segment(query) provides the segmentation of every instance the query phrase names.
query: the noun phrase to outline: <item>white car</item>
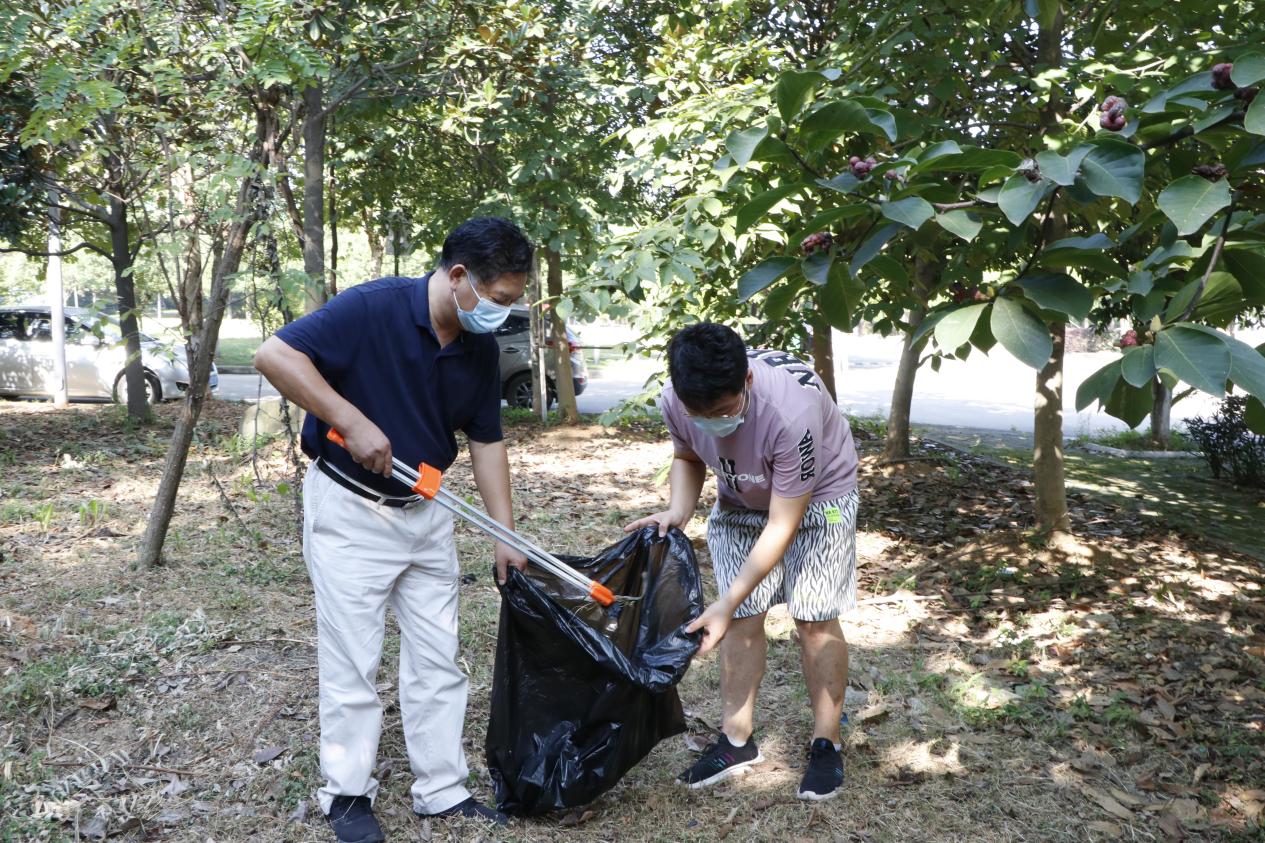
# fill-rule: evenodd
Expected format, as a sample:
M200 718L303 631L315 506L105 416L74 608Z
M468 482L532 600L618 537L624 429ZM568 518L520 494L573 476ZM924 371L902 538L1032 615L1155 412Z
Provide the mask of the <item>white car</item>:
M64 308L66 323L66 354L68 397L72 400L103 400L125 403L128 395L124 375L126 349L120 325L116 319L83 308ZM0 395L47 398L51 393L53 354L50 307L36 305L0 307ZM190 378L183 348L165 344L142 333L140 337L147 396L151 403L181 398L188 389ZM214 391L218 385L218 374L213 363L208 386Z

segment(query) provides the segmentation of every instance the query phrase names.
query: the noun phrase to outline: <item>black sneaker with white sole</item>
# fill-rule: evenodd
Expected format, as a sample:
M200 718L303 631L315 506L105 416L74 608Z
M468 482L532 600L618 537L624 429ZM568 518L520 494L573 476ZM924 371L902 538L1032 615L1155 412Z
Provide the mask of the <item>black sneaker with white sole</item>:
M698 761L678 777L677 781L694 790L715 784L732 776L744 774L751 766L765 761L753 739L749 739L742 747L734 747L723 733L718 741L708 746Z
M415 812L419 818L434 818L438 819L459 817L469 819L483 820L501 826L506 826L509 818L501 812L480 803L472 796L465 800L443 811L433 814L423 814L419 812Z
M841 753L829 739L817 738L812 742L808 756L808 768L800 784L797 796L801 800L821 801L833 798L838 794L844 778L844 761Z

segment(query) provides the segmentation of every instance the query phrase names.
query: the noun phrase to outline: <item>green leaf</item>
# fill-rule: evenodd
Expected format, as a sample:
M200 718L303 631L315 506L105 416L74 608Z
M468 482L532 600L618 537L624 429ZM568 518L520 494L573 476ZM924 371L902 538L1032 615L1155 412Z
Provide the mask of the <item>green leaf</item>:
M1204 323L1221 327L1229 325L1244 310L1245 300L1243 292L1236 278L1231 273L1218 271L1209 275L1204 291L1192 316Z
M829 180L821 179L816 182L821 186L842 193L847 194L863 183L858 179L849 171L846 171Z
M1231 80L1240 88L1250 86L1265 78L1265 54L1258 52L1250 52L1238 56L1234 62L1231 74Z
M949 310L940 310L928 314L912 335L911 342L914 346L920 344L927 336L931 334L938 325L940 321L953 311Z
M1102 250L1115 248L1117 244L1104 234L1097 233L1087 237L1070 237L1061 239L1052 243L1045 247L1044 251L1049 252L1065 249L1086 250Z
M555 310L561 319L566 319L570 317L574 310L574 302L569 298L565 297L558 300Z
M1230 189L1226 180L1210 181L1198 175L1186 175L1172 182L1158 195L1157 204L1167 217L1176 225L1179 236L1186 236L1198 230L1218 211L1230 205Z
M984 310L988 307L988 302L966 306L950 311L941 318L935 326L935 338L938 345L946 351L952 353L969 341Z
M753 296L770 285L797 264L797 259L788 257L773 257L766 260L744 274L739 280L738 286L739 298L741 302L747 301Z
M857 251L849 264L849 272L854 277L865 264L880 252L888 242L900 233L902 226L893 223L885 226L870 236L867 240Z
M1052 352L1052 338L1046 326L1025 310L1019 302L1005 297L995 300L990 323L994 335L1003 347L1026 365L1039 370L1044 367Z
M1244 416L1244 421L1247 427L1256 434L1265 435L1265 406L1259 398L1252 397L1248 401Z
M859 313L859 305L865 287L842 271L835 271L830 274L829 282L819 290L817 300L822 313L833 328L846 332L852 330L855 314Z
M868 204L859 204L846 205L830 209L817 215L807 222L791 241L795 242L802 239L808 235L828 228L831 224L840 220L867 215L870 211Z
M1247 131L1257 135L1265 135L1265 95L1258 94L1253 100L1246 112L1243 125Z
M1178 324L1157 333L1155 344L1155 363L1157 367L1168 369L1183 381L1205 392L1219 396L1224 394L1225 383L1229 376L1231 365L1231 352L1227 345L1218 337Z
M1091 292L1079 282L1067 275L1059 273L1043 273L1025 276L1015 281L1015 285L1022 289L1026 296L1043 309L1056 311L1078 320L1086 318L1093 306L1094 298Z
M1108 414L1123 421L1131 428L1135 427L1149 416L1152 406L1152 392L1150 388L1141 388L1133 386L1121 378L1116 384L1103 408Z
M918 164L926 163L943 156L961 153L961 148L954 140L947 140L935 144L925 150L918 156Z
M881 214L887 218L916 230L936 213L930 203L918 196L911 196L896 201L881 203Z
M1016 174L1007 179L1000 192L997 202L999 207L1013 225L1018 226L1035 210L1046 193L1049 183L1044 181L1030 182L1025 176Z
M897 126L894 117L890 112L880 109L866 109L866 113L873 127L877 128L885 134L891 142L895 142L898 137Z
M811 112L802 122L802 132L806 134L829 133L836 136L846 132L860 133L873 131L873 126L869 116L861 105L847 100L834 100Z
M1096 400L1104 407L1121 376L1121 359L1115 359L1088 377L1078 388L1076 394L1075 405L1078 412L1082 411Z
M1225 344L1231 355L1230 380L1243 390L1256 397L1265 399L1265 344L1256 349L1244 342L1207 326L1194 323L1180 323L1181 327L1198 331Z
M828 281L830 268L833 260L833 256L828 249L813 253L801 261L801 270L808 281L817 286L824 286Z
M732 132L726 139L726 147L730 153L736 165L742 167L749 163L757 147L768 135L768 126L756 126L746 129Z
M788 71L781 74L775 87L775 100L780 114L784 122L789 123L797 116L806 103L814 87L823 80L822 74L814 71Z
M1142 387L1150 384L1156 374L1156 367L1154 361L1154 346L1149 344L1128 348L1125 352L1121 362L1121 373L1125 380L1134 387Z
M1172 88L1157 95L1143 105L1141 111L1148 114L1162 112L1167 108L1169 99L1186 93L1212 91L1212 75L1210 70L1194 74Z
M1015 168L1022 164L1022 157L1016 153L1006 150L967 147L959 153L942 155L918 163L910 169L914 172L938 171L959 172L981 171L996 166Z
M937 222L945 229L967 242L971 242L979 233L982 228L982 223L978 216L964 210L954 210L937 215Z
M785 318L786 313L802 286L802 282L794 282L776 286L767 295L764 301L763 313L770 321L779 321Z
M1134 145L1120 140L1106 139L1096 144L1083 160L1080 168L1084 183L1091 191L1099 196L1112 196L1122 198L1130 204L1136 204L1141 194L1145 164L1145 155L1141 149Z
M782 200L804 189L807 185L802 182L778 187L761 193L737 211L735 229L740 235L766 215L766 213Z
M1085 145L1074 148L1066 157L1049 150L1037 153L1035 160L1039 168L1041 175L1059 185L1070 186L1075 182L1079 168L1083 160L1092 150L1092 146Z
M1222 258L1227 268L1237 279L1247 304L1257 306L1265 304L1265 255L1253 250L1234 248L1228 248L1223 251Z

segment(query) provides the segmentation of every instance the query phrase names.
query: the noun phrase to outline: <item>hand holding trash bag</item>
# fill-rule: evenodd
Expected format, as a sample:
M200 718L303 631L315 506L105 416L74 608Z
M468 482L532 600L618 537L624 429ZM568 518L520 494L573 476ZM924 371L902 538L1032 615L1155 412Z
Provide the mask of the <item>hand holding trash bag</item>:
M702 630L703 634L702 642L696 655L703 656L719 645L727 632L732 621L737 606L723 596L705 609L703 613L685 627L685 632L692 633Z

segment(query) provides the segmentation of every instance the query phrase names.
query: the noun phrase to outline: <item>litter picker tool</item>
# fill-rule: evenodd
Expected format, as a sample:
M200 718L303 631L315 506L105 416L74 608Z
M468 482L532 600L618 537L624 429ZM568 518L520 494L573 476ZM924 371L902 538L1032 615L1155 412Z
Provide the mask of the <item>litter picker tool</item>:
M504 526L483 512L441 488L442 471L423 462L415 469L393 455L392 460L394 472L415 493L424 498L435 502L461 517L492 537L521 552L537 565L586 593L590 599L605 607L611 606L615 601L630 602L638 598L616 596L604 585L588 578L516 532ZM344 438L338 431L331 428L326 438L343 447L347 447Z

